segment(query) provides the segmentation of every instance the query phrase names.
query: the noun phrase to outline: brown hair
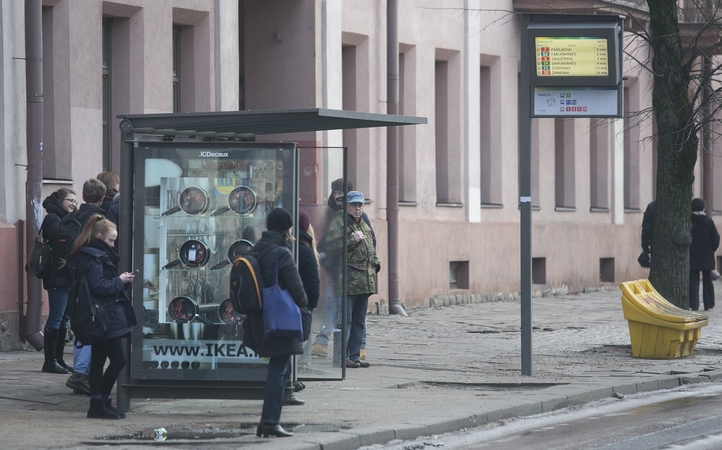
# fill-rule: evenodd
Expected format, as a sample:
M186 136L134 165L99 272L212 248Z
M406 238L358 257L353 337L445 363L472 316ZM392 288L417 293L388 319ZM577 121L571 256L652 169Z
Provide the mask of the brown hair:
M83 200L88 203L98 203L104 196L106 192L106 187L104 183L97 179L89 179L84 183L83 188Z
M77 253L79 250L88 245L93 237L99 237L106 236L111 230L118 230L115 224L109 220L98 214L94 214L88 221L75 241L72 249L72 253Z
M320 256L317 250L317 245L314 231L313 227L309 222L308 228L306 232L311 238L310 248L312 249L317 263L320 263ZM302 240L301 243L305 245L309 245Z
M106 187L106 191L117 191L117 188L120 182L120 179L118 175L110 171L103 171L96 176L97 179L103 183Z
M77 194L72 189L66 188L61 188L54 192L57 198L60 202L64 201L70 194L75 195Z

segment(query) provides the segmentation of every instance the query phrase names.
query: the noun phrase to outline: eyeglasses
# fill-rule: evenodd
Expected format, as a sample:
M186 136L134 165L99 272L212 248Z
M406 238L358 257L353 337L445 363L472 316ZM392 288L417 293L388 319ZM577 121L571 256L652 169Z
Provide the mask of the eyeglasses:
M77 200L73 199L72 199L67 198L63 200L66 201L67 201L72 204L77 204Z
M343 198L342 196L340 197L336 197L335 200L337 202L343 202Z

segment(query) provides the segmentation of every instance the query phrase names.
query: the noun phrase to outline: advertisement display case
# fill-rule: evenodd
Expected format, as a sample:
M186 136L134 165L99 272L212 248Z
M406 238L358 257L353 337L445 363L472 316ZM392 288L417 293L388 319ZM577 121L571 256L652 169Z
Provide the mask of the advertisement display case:
M229 292L229 278L233 260L257 241L265 229L267 214L275 207L284 206L296 218L297 178L297 151L293 144L269 144L169 142L138 142L134 154L133 267L140 270L143 283L134 283L133 302L139 322L132 335L131 380L265 381L266 362L243 344L242 316L232 308Z

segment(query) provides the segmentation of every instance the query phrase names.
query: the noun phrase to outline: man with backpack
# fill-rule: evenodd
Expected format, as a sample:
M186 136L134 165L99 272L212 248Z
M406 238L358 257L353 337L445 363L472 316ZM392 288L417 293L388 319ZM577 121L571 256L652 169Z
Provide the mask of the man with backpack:
M56 252L54 246L53 261L65 259L69 256L75 239L91 217L96 214L105 215L100 206L104 199L106 191L105 185L97 179L89 179L84 183L82 194L84 203L74 212L69 214L63 218L58 235L64 240L62 245L58 245L60 251ZM90 395L90 390L88 380L88 374L91 355L91 346L81 344L74 338L73 347L73 358L75 372L66 380L66 385L75 392ZM76 299L69 299L70 302Z

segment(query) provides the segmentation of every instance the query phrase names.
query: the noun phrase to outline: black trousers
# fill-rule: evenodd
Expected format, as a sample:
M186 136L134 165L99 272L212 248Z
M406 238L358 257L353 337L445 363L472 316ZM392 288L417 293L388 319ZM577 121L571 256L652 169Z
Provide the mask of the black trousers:
M91 395L100 395L109 396L116 381L121 371L126 364L126 360L121 337L98 341L92 345L90 366L89 369L89 384ZM102 372L107 358L110 362L104 373Z
M700 272L702 273L703 297L704 310L708 310L714 307L715 303L714 294L714 286L711 277L711 270L706 270L706 271L690 271L689 288L689 299L690 309L695 311L699 309L699 278Z

